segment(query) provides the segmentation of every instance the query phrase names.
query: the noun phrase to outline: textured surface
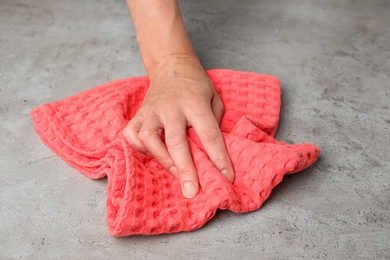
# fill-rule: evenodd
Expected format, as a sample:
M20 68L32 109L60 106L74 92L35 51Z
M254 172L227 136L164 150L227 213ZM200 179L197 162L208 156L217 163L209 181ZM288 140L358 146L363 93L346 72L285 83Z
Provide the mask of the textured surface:
M313 1L307 0L251 1L219 0L181 1L186 22L194 44L206 68L227 68L275 75L281 82L283 104L276 139L290 143L312 142L321 148L321 157L314 166L301 173L285 177L259 211L241 215L226 211L220 212L202 228L194 232L148 237L136 236L118 240L108 234L104 217L107 180L91 181L53 154L32 131L33 123L28 115L31 109L41 104L61 99L105 82L144 74L129 17L124 1L96 1L2 0L0 4L0 155L0 259L73 259L82 256L86 259L198 259L202 258L221 259L301 259L389 259L390 209L390 142L389 138L390 124L390 30L388 25L390 8L389 0L335 0Z
M150 234L173 233L198 229L213 217L218 209L227 209L239 213L257 210L269 196L273 188L280 183L285 174L291 174L305 169L315 162L319 155L319 149L312 144L290 145L278 142L273 138L277 128L281 103L279 81L273 76L227 70L211 70L207 73L226 108L221 123L221 130L235 170L235 179L232 184L228 183L208 158L196 134L192 129L188 130L188 139L199 178L200 186L199 194L194 199L187 199L182 195L178 179L173 177L152 158L143 155L131 148L124 138L122 130L134 115L140 106L149 84L147 77L135 77L104 84L63 100L46 104L36 108L30 113L35 123L35 129L45 143L62 158L81 172L92 179L108 177L107 202L107 221L110 233L115 236L125 236L139 234Z

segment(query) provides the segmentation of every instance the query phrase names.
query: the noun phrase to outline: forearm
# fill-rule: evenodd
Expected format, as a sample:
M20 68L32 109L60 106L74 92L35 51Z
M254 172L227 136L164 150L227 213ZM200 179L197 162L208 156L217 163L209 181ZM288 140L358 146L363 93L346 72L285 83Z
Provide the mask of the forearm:
M197 61L196 55L185 28L177 0L127 0L127 2L131 15L136 33L139 46L143 62L149 75L156 71L156 68L168 60L173 57L190 57Z

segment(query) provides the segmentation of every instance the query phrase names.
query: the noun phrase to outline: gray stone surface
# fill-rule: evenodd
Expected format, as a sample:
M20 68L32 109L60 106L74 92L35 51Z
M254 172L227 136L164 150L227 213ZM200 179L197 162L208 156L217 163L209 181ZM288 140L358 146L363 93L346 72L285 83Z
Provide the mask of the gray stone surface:
M0 193L0 259L279 259L390 259L390 109L390 0L334 0L314 1L306 0L254 1L217 0L181 1L185 21L196 49L206 68L225 68L271 74L281 79L283 94L283 107L277 139L289 143L313 142L323 150L320 160L308 170L284 179L261 209L255 212L239 215L229 212L220 212L206 226L195 232L155 236L137 236L119 239L109 236L105 222L105 196L106 180L93 181L83 176L56 156L42 144L34 131L29 111L38 105L63 98L108 81L144 74L130 18L124 1L101 1L0 0L0 164L1 170Z

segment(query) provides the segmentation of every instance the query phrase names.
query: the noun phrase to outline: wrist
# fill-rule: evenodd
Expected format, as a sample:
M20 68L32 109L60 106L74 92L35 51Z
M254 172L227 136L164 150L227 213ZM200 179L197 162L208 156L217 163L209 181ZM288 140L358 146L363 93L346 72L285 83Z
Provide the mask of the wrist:
M193 53L175 53L173 54L165 55L158 61L151 64L145 65L149 77L151 81L164 80L168 80L176 77L191 78L197 75L205 73L203 68L197 56Z

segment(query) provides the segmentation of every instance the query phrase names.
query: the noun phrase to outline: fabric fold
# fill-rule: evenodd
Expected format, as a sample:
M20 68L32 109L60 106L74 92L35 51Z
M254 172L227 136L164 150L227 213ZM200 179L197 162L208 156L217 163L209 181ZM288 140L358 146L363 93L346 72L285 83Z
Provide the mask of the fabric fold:
M146 156L132 149L122 135L122 129L134 115L141 104L149 85L148 77L137 77L111 82L57 102L46 104L33 110L31 115L35 124L35 129L45 144L71 165L90 178L96 179L108 176L107 199L107 213L106 217L109 231L113 236L125 236L139 234L150 234L171 233L198 229L214 216L218 209L226 209L239 213L257 210L269 196L273 188L282 181L284 175L294 173L307 168L317 160L320 150L312 144L289 145L274 139L278 123L281 104L279 82L274 76L228 70L212 70L207 72L224 104L225 110L221 125L226 146L236 172L234 184L227 182L209 159L193 129L189 129L187 133L194 163L198 172L200 184L199 194L194 199L186 199L181 193L179 181L168 173L155 159Z

